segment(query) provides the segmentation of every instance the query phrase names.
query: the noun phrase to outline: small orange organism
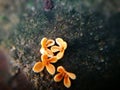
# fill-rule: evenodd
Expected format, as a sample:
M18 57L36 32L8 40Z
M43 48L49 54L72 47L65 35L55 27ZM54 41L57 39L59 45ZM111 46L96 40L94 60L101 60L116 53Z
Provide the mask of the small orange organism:
M60 65L57 69L57 70L59 73L54 76L54 81L56 82L60 82L64 77L64 83L65 87L69 88L71 85L71 83L70 78L74 80L75 78L76 80L76 75L74 73L68 72L61 66Z
M59 46L54 45L54 46L51 47L51 51L54 53L58 52L56 56L58 58L56 59L61 59L63 57L65 50L67 47L67 43L61 38L56 38L55 42L56 40L56 42Z
M42 46L40 50L41 54L42 54L41 57L41 61L37 62L33 67L33 71L37 73L40 72L46 67L47 71L52 75L55 73L55 69L54 65L50 64L53 63L55 63L64 56L64 53L67 47L67 43L61 38L56 38L54 42L54 40L50 39L47 39L45 36L41 41L41 46ZM64 78L64 83L65 87L69 88L71 85L71 83L70 78L74 80L75 78L76 80L76 75L74 73L68 72L63 68L65 67L59 66L57 69L57 70L59 73L54 76L54 81L59 82ZM55 41L56 41L56 44L58 45L55 45Z
M41 46L42 46L40 50L41 54L45 54L51 57L54 55L52 51L49 49L47 49L55 44L55 41L51 39L47 39L45 36L41 41Z
M57 62L57 58L55 56L51 57L49 57L46 55L42 55L41 58L42 62L40 62L40 61L35 64L33 68L33 71L37 73L42 71L44 68L45 66L47 70L52 76L55 72L55 67L50 63L56 63Z

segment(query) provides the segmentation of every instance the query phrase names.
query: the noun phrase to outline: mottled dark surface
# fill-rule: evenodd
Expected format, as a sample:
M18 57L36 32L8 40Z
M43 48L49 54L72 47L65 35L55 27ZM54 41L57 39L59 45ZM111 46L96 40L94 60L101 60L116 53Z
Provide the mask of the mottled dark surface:
M68 44L68 48L66 49L64 57L56 63L54 64L56 68L61 65L65 67L67 71L75 73L77 77L76 80L72 80L72 86L68 90L97 90L110 89L114 90L118 88L119 90L120 74L120 47L119 49L120 43L120 1L116 0L68 0L51 0L54 2L54 7L50 8L53 3L51 1L49 5L44 1L48 0L34 0L35 1L29 0L8 0L6 1L0 0L0 46L6 48L10 59L9 61L11 68L10 75L10 79L8 79L8 83L0 82L3 87L0 88L6 88L6 90L10 90L14 88L16 90L26 89L27 87L32 89L33 88L36 90L66 90L68 89L64 87L63 82L58 83L54 82L53 78L54 76L49 75L49 73L45 70L39 73L34 73L32 70L33 65L40 60L41 55L39 52L40 47L40 42L43 37L54 39L60 37L64 39ZM44 8L50 9L46 11ZM9 81L13 83L9 85ZM0 70L2 69L0 64ZM25 88L24 85L28 85Z

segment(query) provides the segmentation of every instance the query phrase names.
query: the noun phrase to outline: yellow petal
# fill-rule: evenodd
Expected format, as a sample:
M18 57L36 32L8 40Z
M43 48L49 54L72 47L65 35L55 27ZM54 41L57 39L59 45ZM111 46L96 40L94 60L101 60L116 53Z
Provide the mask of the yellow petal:
M47 70L52 76L55 72L55 67L51 64L47 64L46 67Z
M54 45L55 43L55 41L51 39L50 39L46 42L46 46L49 47Z
M64 42L62 38L56 38L56 43L61 47L63 42Z
M60 47L58 46L52 46L51 49L52 52L56 52L60 51Z
M67 43L61 38L56 38L56 42L60 47L64 47L65 50L67 47Z
M67 43L65 42L64 42L62 43L62 47L64 47L64 51L67 47Z
M44 68L44 64L43 66L42 62L37 62L33 67L33 71L37 73L42 71Z
M40 51L41 54L44 54L45 53L45 49L43 48L41 48Z
M60 73L59 73L54 76L54 80L55 82L59 82L63 79L63 75Z
M69 88L71 86L71 82L68 76L65 76L64 79L64 83L65 87Z
M73 73L67 72L67 75L72 79L76 79L76 75Z
M65 71L66 70L62 67L64 66L58 66L57 71L61 73L64 73Z
M41 41L41 43L42 47L46 46L47 38L45 36Z
M56 59L58 58L54 56L50 58L49 61L49 62L54 63L55 63L59 60Z
M63 52L58 52L58 54L56 56L58 60L62 58L64 54L64 50Z

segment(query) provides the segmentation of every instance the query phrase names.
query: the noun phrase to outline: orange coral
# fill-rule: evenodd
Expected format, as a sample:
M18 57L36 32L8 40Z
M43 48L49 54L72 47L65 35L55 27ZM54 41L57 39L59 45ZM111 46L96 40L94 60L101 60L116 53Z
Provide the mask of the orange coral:
M56 45L51 47L51 51L55 53L58 52L56 56L58 58L56 59L61 59L63 57L65 50L67 47L67 43L65 41L64 42L62 38L56 38L56 43L60 46L56 46Z
M45 36L41 41L41 46L42 46L40 50L41 54L46 54L51 57L54 55L52 51L49 49L47 49L55 44L55 41L51 39L47 39Z
M70 78L74 80L75 78L76 80L76 75L74 73L68 72L61 66L60 65L57 69L57 70L59 73L54 76L54 81L59 82L64 78L64 83L65 87L69 88L71 85L71 83Z
M55 72L55 68L54 65L50 64L52 63L56 63L57 62L57 58L54 56L49 58L47 55L42 55L41 58L42 62L40 62L40 61L35 64L33 68L33 71L37 73L42 71L44 68L45 66L47 70L52 76Z

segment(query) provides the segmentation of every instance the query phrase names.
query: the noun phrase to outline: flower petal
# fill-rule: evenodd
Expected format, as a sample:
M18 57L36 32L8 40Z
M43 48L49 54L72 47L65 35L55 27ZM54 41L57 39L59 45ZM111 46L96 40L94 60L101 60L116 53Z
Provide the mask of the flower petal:
M67 71L67 75L72 79L76 79L76 75L74 73L68 72Z
M63 79L63 75L60 73L59 73L54 76L54 80L55 82L59 82Z
M44 68L44 66L42 62L37 62L33 67L33 71L37 73L42 71Z
M52 51L46 48L45 50L45 48L41 48L40 51L41 54L44 54L50 56L48 57L52 57L54 55Z
M58 52L58 54L56 56L58 60L62 58L64 54L64 50L63 52Z
M62 43L62 47L64 47L64 51L67 47L67 43L65 41Z
M52 52L56 52L60 51L60 47L58 46L52 46L51 49Z
M42 54L44 55L41 55L41 60L44 62L48 60L48 56L46 54Z
M47 64L46 67L47 70L52 76L55 72L55 67L51 64Z
M64 79L64 83L65 87L69 88L71 86L71 82L68 76L65 76Z
M40 52L42 54L46 53L45 52L45 49L41 47Z
M58 66L57 71L61 73L65 72L65 68L64 70L63 66Z
M45 36L41 41L41 46L44 47L46 46L47 38Z
M61 38L56 38L56 42L60 47L64 47L65 50L67 47L67 43Z
M55 44L55 41L51 39L50 39L46 42L46 46L49 47Z
M46 49L46 54L50 57L52 57L54 55L52 51L48 49Z
M54 56L50 58L49 61L49 62L54 63L56 63L58 61L56 56Z
M56 40L55 40L57 44L61 47L63 42L64 42L62 38L56 38Z

